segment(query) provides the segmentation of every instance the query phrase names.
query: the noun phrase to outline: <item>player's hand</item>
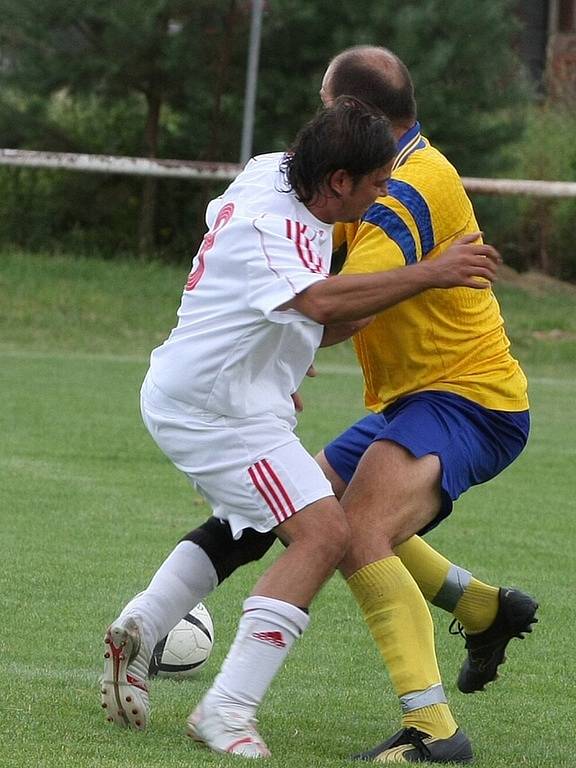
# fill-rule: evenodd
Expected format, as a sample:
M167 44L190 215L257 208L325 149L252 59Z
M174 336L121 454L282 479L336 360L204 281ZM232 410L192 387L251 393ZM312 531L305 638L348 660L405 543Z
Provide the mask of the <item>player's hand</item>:
M296 412L298 413L302 412L304 407L303 400L301 396L298 391L291 394L294 405ZM317 371L313 364L311 364L306 373L306 377L317 377Z
M291 394L295 410L298 413L302 412L304 407L303 401L298 391Z
M304 407L303 399L302 398L298 391L291 394L294 405L296 412L299 413L303 411ZM306 377L317 377L317 371L313 363L309 367L306 372Z
M496 277L497 268L502 260L499 253L493 246L479 242L482 233L478 232L464 236L456 241L443 253L437 258L427 262L434 282L434 286L439 288L464 287L483 289L489 287Z

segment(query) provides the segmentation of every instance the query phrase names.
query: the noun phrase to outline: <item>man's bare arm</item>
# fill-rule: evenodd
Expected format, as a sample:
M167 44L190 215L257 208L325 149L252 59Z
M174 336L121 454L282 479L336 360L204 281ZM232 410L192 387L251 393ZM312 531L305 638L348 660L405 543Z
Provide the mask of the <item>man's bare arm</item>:
M361 320L430 288L466 287L484 290L494 280L497 267L501 260L497 251L492 246L476 242L481 233L468 235L458 240L438 258L384 272L354 275L337 275L315 283L278 309L292 308L323 325Z

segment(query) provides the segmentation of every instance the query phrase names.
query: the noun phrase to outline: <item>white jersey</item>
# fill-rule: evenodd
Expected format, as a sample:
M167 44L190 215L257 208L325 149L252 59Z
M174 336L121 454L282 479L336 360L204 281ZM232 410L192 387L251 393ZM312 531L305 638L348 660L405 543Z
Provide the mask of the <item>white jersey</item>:
M286 181L280 169L283 153L273 153L253 158L223 195L209 203L206 216L208 230L196 256L182 297L177 324L166 341L152 352L149 376L167 396L203 410L228 416L243 417L269 413L289 420L295 415L291 395L298 389L321 341L323 327L295 310L281 311L277 308L314 283L328 277L332 248L332 227L315 218L292 192L286 192Z

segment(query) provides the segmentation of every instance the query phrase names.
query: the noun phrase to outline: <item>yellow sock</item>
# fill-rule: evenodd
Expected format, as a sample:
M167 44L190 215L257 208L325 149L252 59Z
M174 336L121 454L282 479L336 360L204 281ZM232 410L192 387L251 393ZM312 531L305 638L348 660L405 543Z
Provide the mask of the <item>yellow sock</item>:
M458 727L447 704L437 704L408 712L403 715L402 722L403 727L413 727L419 730L439 738L448 738L454 734Z
M472 578L469 585L467 586L454 611L454 615L463 626L466 632L472 634L484 631L493 623L497 613L499 602L499 589Z
M435 652L433 623L425 601L416 583L397 556L391 556L370 564L360 569L348 579L348 583L362 611L368 626L387 667L392 684L404 707L409 706L409 711L404 714L403 723L440 738L446 738L452 735L457 727L444 698ZM408 701L417 698L421 693L427 700L427 706L412 709Z
M418 536L413 536L393 549L395 554L399 556L405 566L413 577L425 598L431 602L440 591L450 571L452 563Z
M495 618L498 608L499 589L476 579L467 571L452 563L418 536L413 536L395 548L395 552L400 558L417 583L425 598L434 604L452 613L464 627L465 631L472 634L483 631L491 625Z

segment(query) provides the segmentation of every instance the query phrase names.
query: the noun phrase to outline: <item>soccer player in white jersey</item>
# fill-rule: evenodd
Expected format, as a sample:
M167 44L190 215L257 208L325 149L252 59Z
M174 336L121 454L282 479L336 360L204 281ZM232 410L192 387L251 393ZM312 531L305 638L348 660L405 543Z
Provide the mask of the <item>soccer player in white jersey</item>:
M154 350L141 395L142 415L153 439L211 506L216 517L228 522L236 538L247 528L274 532L287 547L258 581L244 605L237 636L215 681L188 719L188 735L216 751L257 758L270 754L254 725L256 709L294 642L307 626L309 604L343 557L348 545L348 524L324 474L294 434L295 410L292 398L312 362L318 346L345 339L375 313L422 290L462 285L480 289L493 278L498 255L489 245L473 244L471 236L455 245L440 259L385 273L329 277L332 223L356 220L385 189L396 147L387 119L347 97L322 112L301 131L290 151L254 158L223 195L207 206L208 231L196 256L181 301L177 325L163 345ZM147 668L153 646L184 614L180 607L191 599L183 574L186 566L175 553L155 576L155 585L133 598L107 630L101 701L111 722L141 730L146 725L149 711Z

